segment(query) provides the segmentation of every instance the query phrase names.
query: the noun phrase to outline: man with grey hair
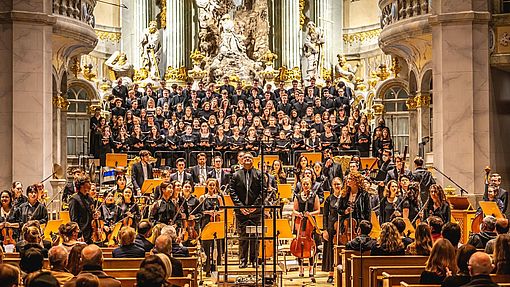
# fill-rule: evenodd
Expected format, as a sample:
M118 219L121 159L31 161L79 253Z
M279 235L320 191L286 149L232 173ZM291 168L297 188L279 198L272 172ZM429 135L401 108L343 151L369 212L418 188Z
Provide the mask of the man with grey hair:
M74 275L68 271L65 267L67 265L68 257L68 252L64 247L59 245L60 246L55 246L50 249L48 253L49 261L51 267L50 271L52 275L56 278L61 286L66 283L74 277Z
M472 235L467 243L472 245L478 249L485 249L486 246L488 241L492 239L496 238L497 235L495 231L496 223L496 218L493 216L486 216L483 220L481 227L481 231L480 233L476 233Z
M83 265L82 271L78 275L85 273L90 273L98 277L100 287L121 287L121 282L117 280L113 277L106 274L103 270L102 263L103 265L103 255L101 249L97 245L91 244L84 248L82 251L81 257ZM63 287L76 287L76 281L77 277L75 277L67 282Z
M490 256L484 252L476 252L470 257L468 266L471 277L471 281L467 284L463 285L463 287L477 287L481 286L488 287L495 287L500 285L493 282L490 277L490 272L494 269L494 265L492 264Z
M162 234L156 238L154 246L153 253L160 253L164 254L168 256L172 264L172 272L171 277L183 277L184 275L182 265L182 263L178 260L172 257L172 239L170 235L168 234Z
M177 233L177 232L174 226L169 225L162 228L161 233L161 234L170 236L172 240L172 249L171 253L173 257L189 257L189 252L188 248L184 246L178 241L179 239Z

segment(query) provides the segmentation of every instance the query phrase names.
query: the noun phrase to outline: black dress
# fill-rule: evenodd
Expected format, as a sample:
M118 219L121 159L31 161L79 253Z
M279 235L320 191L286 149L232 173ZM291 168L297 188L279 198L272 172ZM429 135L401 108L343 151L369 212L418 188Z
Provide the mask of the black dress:
M386 222L390 222L393 218L394 216L394 212L398 211L398 212L402 213L402 204L400 204L401 200L403 200L399 197L395 197L393 203L389 202L387 197L384 197L380 202L379 222L382 224Z
M136 229L139 221L140 221L141 215L140 210L138 204L137 204L133 202L128 203L122 202L119 206L121 211L122 217L123 218L127 217L126 216L129 211L132 215L133 220L131 225L130 226Z
M449 223L451 219L451 209L449 203L445 201L442 204L439 208L434 208L434 204L432 200L433 199L430 199L428 204L424 211L424 218L426 219L431 216L437 216L441 218L443 220L444 224Z
M334 225L338 220L338 205L337 205L339 198L333 194L329 194L331 195L324 201L323 218L323 227L327 230L328 234L328 240L324 242L323 256L322 267L322 271L329 272L334 270L334 248L333 239L336 235Z
M213 267L214 260L216 260L217 265L221 265L222 245L221 240L217 240L215 247L214 240L201 240L202 246L207 257L204 267L204 271L208 272L215 271ZM203 229L208 223L212 221L212 217L203 213L204 211L219 210L220 206L220 196L212 197L205 195L203 200L202 209L202 216L200 222L201 229ZM213 259L214 250L216 247L217 257Z

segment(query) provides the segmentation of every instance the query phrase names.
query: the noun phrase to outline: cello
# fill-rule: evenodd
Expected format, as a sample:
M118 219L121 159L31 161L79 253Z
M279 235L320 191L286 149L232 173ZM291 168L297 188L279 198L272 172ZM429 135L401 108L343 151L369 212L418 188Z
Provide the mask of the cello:
M317 224L314 218L310 215L304 216L305 215L295 218L295 223L297 234L295 238L291 241L290 250L291 254L299 258L309 258L313 256L317 247L313 238L314 229L318 230ZM308 210L308 197L305 204L305 210ZM309 195L315 197L315 193L312 193Z

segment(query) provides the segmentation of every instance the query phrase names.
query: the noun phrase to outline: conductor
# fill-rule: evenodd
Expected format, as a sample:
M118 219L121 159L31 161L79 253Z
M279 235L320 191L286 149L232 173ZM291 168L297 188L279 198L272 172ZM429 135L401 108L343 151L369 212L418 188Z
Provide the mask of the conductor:
M261 216L260 209L256 208L244 208L244 206L254 206L262 204L262 196L261 171L253 168L253 155L248 152L243 156L243 168L234 173L231 179L230 186L230 192L233 203L237 206L242 208L235 210L238 233L240 237L240 268L246 268L248 265L248 259L253 268L255 267L258 250L258 242L255 240L249 240L246 230L246 226L260 226L261 222Z

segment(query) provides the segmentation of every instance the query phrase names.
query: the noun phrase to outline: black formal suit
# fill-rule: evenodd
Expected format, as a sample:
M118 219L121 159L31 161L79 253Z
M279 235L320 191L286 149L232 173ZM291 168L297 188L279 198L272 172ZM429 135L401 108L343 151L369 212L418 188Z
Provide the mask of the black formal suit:
M390 180L394 180L399 181L399 177L402 175L408 176L407 177L411 180L413 180L413 176L411 171L408 169L404 169L403 175L399 170L398 172L396 167L393 169L388 171L386 175L385 184L387 184Z
M338 178L343 179L343 173L342 168L340 164L334 162L332 157L331 160L332 161L333 161L330 166L328 167L326 166L326 162L327 162L329 158L328 158L324 160L323 166L324 166L323 170L323 174L327 176L327 177L330 182L336 177L340 177Z
M91 223L92 221L92 210L93 200L87 195L78 192L73 195L69 201L69 212L70 220L77 223L83 236L85 242L91 243L92 229Z
M120 98L121 98L124 102L127 97L128 95L128 90L126 86L122 85L118 85L112 89L112 93L115 97Z
M153 177L153 169L151 164L147 164L147 178L144 178L144 175L142 167L142 162L137 162L139 163L135 163L132 167L132 180L134 189L139 193L143 185L143 182L147 179L152 179Z
M227 91L229 95L233 95L235 91L235 90L234 86L225 84L220 87L220 91L225 90Z
M192 178L194 183L200 183L200 167L201 166L197 165L193 167L192 166L191 172ZM205 182L207 178L207 174L211 171L212 168L208 166L205 166L205 178L203 178L203 182Z
M223 169L222 168L219 172L219 183L220 187L222 186L226 186L229 182L229 174ZM216 169L211 169L207 174L207 178L218 178Z
M189 180L189 181L193 181L193 178L191 173L186 173L188 172L183 171L183 175L181 177L178 171L176 172L171 174L170 177L171 181L175 181L178 180L182 182Z
M244 168L235 172L232 176L230 183L230 194L234 205L239 207L259 205L262 203L262 190L261 179L262 175L260 171L253 168L248 171ZM242 264L246 264L248 259L248 250L250 262L254 263L257 255L258 243L254 240L247 240L246 226L259 226L261 222L261 217L260 210L258 209L247 215L242 214L240 209L235 210L238 232L240 239L240 260Z

